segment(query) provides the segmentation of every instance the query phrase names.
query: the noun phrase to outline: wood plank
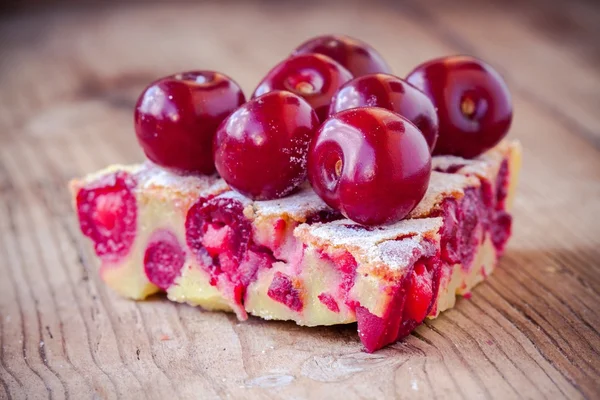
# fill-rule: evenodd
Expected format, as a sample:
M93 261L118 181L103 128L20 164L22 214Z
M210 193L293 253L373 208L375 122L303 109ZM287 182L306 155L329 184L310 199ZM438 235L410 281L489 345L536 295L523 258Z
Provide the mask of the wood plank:
M67 9L63 8L0 20L2 43L0 71L0 209L0 274L8 279L0 280L0 397L61 398L172 398L226 398L322 398L341 393L349 399L378 397L453 398L595 398L600 392L600 317L597 311L600 289L598 228L590 216L600 212L600 156L587 137L574 134L570 123L530 96L565 92L586 130L596 127L597 119L584 104L582 92L563 78L553 91L526 86L545 65L545 59L526 58L531 65L497 62L515 87L516 115L512 135L522 141L526 152L517 206L515 236L497 272L468 299L460 300L457 307L416 330L407 340L371 355L362 352L354 327L302 328L289 323L252 320L239 324L232 315L206 312L156 298L139 304L119 298L100 282L93 253L78 231L65 186L66 180L112 163L142 160L132 132L131 111L138 92L154 77L188 68L216 68L234 76L249 93L263 73L305 37L320 32L347 32L374 44L401 75L426 58L462 51L462 46L440 37L440 32L426 28L422 18L378 3L366 6L353 1L319 6L309 3L301 7L265 2L237 4L161 5ZM482 50L489 42L474 36L467 43L494 64L500 50ZM490 36L504 32L494 16L483 13L478 16L490 19ZM531 38L556 53L548 39L530 31ZM599 80L577 62L593 88ZM446 28L458 36L463 28L454 25ZM222 24L222 15L228 15L228 25ZM529 57L521 48L517 57Z

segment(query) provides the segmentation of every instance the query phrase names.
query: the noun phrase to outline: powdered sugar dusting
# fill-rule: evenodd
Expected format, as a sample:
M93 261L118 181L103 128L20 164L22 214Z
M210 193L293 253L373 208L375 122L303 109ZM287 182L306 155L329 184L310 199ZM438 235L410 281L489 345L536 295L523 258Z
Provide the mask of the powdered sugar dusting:
M215 174L211 175L179 175L172 173L149 162L145 162L137 173L140 190L156 189L161 190L165 188L185 194L193 193L198 194L207 192L212 193L216 193L228 190L227 184Z
M468 175L476 175L483 178L493 179L493 178L497 173L502 161L508 152L512 142L505 140L490 150L481 155L475 159L476 162L469 165L459 171L463 174Z
M218 198L222 198L236 200L238 201L245 207L252 204L252 200L236 191L231 190L226 192L219 195Z
M446 171L452 168L457 166L461 166L461 168L465 166L470 165L476 162L476 160L465 159L460 157L448 155L442 156L436 156L432 157L432 169L442 171Z
M99 179L106 175L114 173L118 171L123 171L127 172L131 174L136 174L143 170L146 164L135 164L129 165L115 164L107 167L98 171L91 173L85 176L81 181L82 185Z
M299 191L290 196L275 200L259 201L254 202L253 206L257 217L262 217L267 218L273 216L279 216L286 214L293 219L300 221L304 221L310 215L323 210L328 210L329 208L318 196L307 183L301 187Z
M465 188L472 186L479 186L480 182L477 178L464 176L459 174L449 174L433 171L430 180L428 188L425 195L419 204L412 211L407 218L421 218L429 216L444 199L450 197L459 198L463 196Z
M442 225L442 218L424 218L404 220L391 225L376 227L365 227L348 220L342 220L321 224L308 225L304 224L295 229L294 234L308 244L326 249L343 249L349 251L361 264L384 265L391 270L400 270L412 264L418 258L423 255L432 255L436 246L425 238L434 237Z
M158 193L163 196L168 196L175 200L182 197L190 197L205 196L209 194L218 194L229 190L228 185L215 174L207 176L181 175L175 174L163 169L148 161L142 164L124 165L114 164L86 176L80 180L75 179L71 183L71 187L74 193L84 186L100 180L104 177L115 173L121 171L127 172L135 177L137 184L133 190L140 193L153 192Z
M434 156L432 159L432 167L434 170L445 171L453 169L460 174L465 175L473 175L485 178L490 178L495 175L502 159L506 156L510 149L517 142L508 140L504 140L493 148L474 159L466 159L454 156Z
M368 249L386 240L394 240L400 237L409 236L425 235L427 233L435 233L441 226L442 222L441 218L424 218L422 219L411 219L405 220L389 225L373 227L365 227L346 219L320 224L308 225L304 224L297 228L298 234L300 235L304 234L312 238L317 242L327 242L337 247L351 247L363 249Z
M433 244L423 241L421 236L414 236L398 240L392 240L384 242L375 247L375 251L372 255L372 258L378 258L392 269L400 269L413 264L422 256L431 256L435 251Z

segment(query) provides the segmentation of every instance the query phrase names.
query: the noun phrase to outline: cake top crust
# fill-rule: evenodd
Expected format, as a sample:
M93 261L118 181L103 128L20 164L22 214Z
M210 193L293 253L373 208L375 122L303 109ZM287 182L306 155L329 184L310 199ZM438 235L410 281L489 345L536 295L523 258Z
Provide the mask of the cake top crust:
M294 233L303 243L331 254L341 251L348 251L362 266L366 270L385 265L388 270L393 273L401 272L412 264L420 257L433 255L437 249L439 241L439 231L443 222L441 217L433 218L407 219L390 225L371 227L366 227L345 219L326 223L309 224L303 224L296 228Z

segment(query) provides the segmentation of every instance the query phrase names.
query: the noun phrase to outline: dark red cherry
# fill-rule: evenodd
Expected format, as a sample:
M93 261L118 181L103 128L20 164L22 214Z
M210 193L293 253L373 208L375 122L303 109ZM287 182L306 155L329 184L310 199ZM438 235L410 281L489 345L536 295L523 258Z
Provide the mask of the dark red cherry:
M290 92L284 91L273 91L249 101L228 117L218 129L214 139L214 157L217 170L223 179L234 189L251 198L259 200L273 199L285 196L291 192L306 179L306 162L307 150L319 124L317 114L304 99Z
M327 118L331 98L341 85L352 79L352 75L342 66L328 57L318 54L306 54L291 57L281 62L270 71L260 83L254 92L253 98L274 90L286 90L304 98L316 112L321 121Z
M429 61L420 65L408 75L407 81L426 93L437 108L440 126L439 135L433 154L447 154L470 158L477 156L496 145L508 132L512 119L512 105L510 93L503 79L491 66L480 60L466 56L450 56Z
M430 99L422 92L400 78L386 74L372 74L356 78L343 85L333 97L330 108L330 115L346 109L368 106L374 106L388 109L401 115L413 123L422 132L432 152L437 139L439 126L437 113Z
M357 39L341 35L323 35L309 40L302 44L293 51L292 55L311 53L316 53L323 54L335 60L347 69L356 77L368 74L379 73L392 73L391 69L380 54L371 46Z
M414 208L423 197L428 186L431 170L431 157L427 143L419 130L405 118L386 109L374 107L362 107L343 111L332 116L321 126L311 144L308 160L308 176L314 190L326 203L354 221L366 225L393 223L402 219Z
M138 140L147 157L156 164L177 173L208 174L214 173L215 169L212 154L212 141L216 130L222 120L245 102L244 94L238 85L228 77L220 73L211 71L192 71L166 77L156 81L146 88L137 101L135 112L135 129Z

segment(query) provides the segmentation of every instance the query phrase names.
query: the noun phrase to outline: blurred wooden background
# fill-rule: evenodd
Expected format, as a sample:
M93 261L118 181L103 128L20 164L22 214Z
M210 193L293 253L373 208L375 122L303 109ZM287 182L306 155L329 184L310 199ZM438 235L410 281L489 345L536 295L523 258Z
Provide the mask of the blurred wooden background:
M361 398L600 398L600 44L600 6L599 2L493 1L271 1L242 2L148 3L2 2L0 21L0 399L169 398ZM249 321L240 325L232 315L205 312L158 298L140 304L119 298L100 282L90 247L82 239L70 207L66 181L111 163L133 163L142 159L132 129L132 106L142 87L156 77L187 69L216 69L233 76L249 94L264 73L306 38L322 33L347 33L375 45L401 77L423 60L447 54L466 53L482 57L500 70L513 90L516 114L511 135L522 140L525 149L523 171L516 207L515 235L498 270L467 299L460 300L455 308L421 327L405 341L373 354L363 353L354 326L310 329L280 322Z

